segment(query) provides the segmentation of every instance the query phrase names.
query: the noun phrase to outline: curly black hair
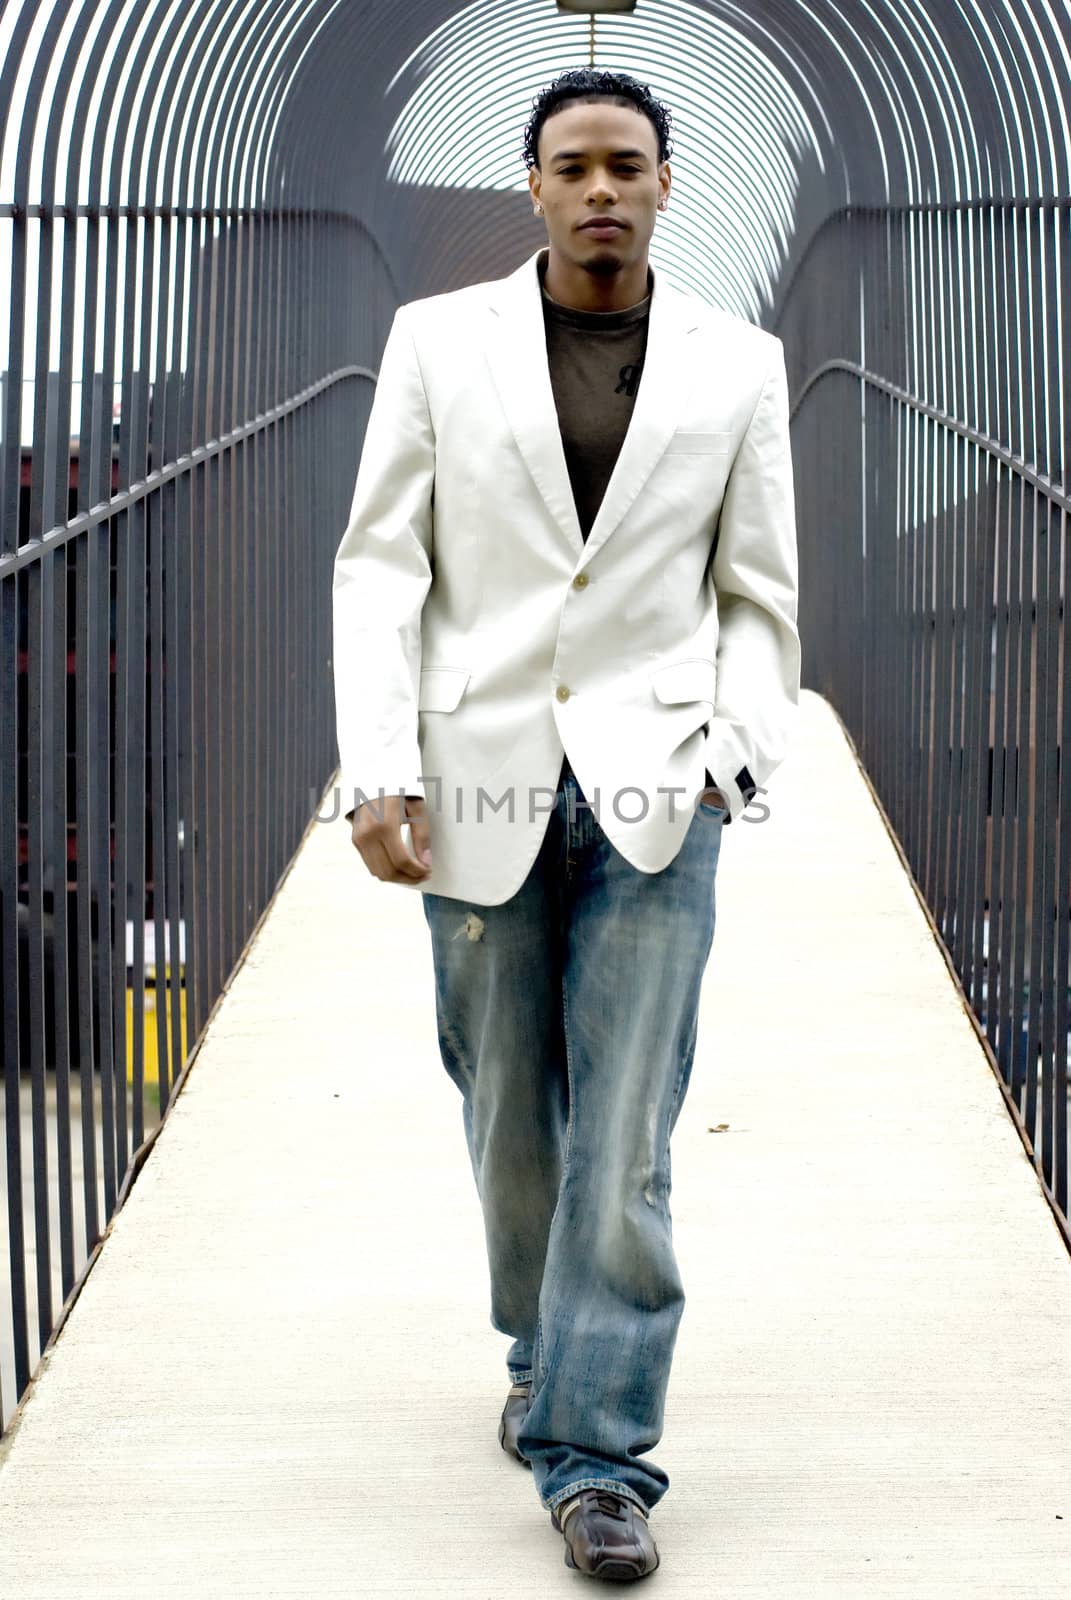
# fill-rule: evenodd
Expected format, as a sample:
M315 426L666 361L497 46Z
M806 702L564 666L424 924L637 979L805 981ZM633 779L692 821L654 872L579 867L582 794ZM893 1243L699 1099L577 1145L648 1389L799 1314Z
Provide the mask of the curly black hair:
M565 70L534 99L532 113L524 133L523 157L528 168L538 166L538 145L540 132L547 118L567 102L573 100L584 102L607 98L617 103L631 105L645 114L654 126L658 138L659 162L668 160L671 154L670 131L670 113L667 107L652 95L649 86L625 73L582 67Z

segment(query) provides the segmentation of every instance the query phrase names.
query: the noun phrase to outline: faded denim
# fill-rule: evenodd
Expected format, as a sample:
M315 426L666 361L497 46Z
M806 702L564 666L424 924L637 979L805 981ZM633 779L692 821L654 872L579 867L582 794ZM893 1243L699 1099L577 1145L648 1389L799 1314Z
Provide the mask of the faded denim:
M687 1089L694 1055L700 985L712 943L715 919L714 884L725 810L704 805L697 809L678 856L659 874L637 871L609 844L566 761L540 854L520 890L502 905L478 906L425 892L421 896L432 939L440 1051L446 1070L461 1092L464 1129L483 1214L490 1271L492 1326L513 1339L506 1358L512 1381L533 1381L531 1406L518 1440L543 1504L550 1510L584 1487L609 1487L652 1509L669 1487L668 1473L643 1456L661 1439L670 1368L685 1297L672 1243L670 1138Z

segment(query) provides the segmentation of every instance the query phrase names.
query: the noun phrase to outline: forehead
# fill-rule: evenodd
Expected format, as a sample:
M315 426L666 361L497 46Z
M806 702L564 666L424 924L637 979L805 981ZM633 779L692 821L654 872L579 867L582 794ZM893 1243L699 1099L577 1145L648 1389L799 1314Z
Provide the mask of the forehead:
M592 155L607 154L623 149L641 149L657 161L658 143L656 131L648 116L637 107L600 100L595 102L569 102L546 118L540 134L540 151L544 160L549 161L560 151L581 151Z

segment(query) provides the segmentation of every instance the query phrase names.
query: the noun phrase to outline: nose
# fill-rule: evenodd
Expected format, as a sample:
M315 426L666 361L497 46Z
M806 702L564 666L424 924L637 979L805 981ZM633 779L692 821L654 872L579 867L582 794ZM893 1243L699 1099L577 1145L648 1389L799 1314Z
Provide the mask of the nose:
M598 204L606 202L609 198L611 203L617 193L602 171L598 170L594 175L590 184L587 196L589 202Z

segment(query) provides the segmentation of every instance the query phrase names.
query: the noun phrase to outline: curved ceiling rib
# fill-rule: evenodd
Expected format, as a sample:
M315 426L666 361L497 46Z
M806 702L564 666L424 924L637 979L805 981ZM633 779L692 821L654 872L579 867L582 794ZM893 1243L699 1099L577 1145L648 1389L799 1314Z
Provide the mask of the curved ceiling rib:
M765 0L760 8L735 0L639 0L634 14L597 18L595 64L621 66L645 78L674 110L676 199L659 223L655 247L668 274L751 315L766 314L771 281L791 270L792 256L831 210L850 205L961 204L984 197L1018 199L1068 194L1071 159L1067 106L1069 21L1066 0L947 0L937 9L918 0ZM323 205L363 216L393 254L434 241L432 254L447 284L471 278L475 259L492 272L535 244L519 138L534 92L563 66L588 60L588 19L559 13L550 0L472 0L467 4L430 4L386 12L379 6L344 7L322 28L279 126L272 154L291 191L315 189ZM355 127L353 59L360 54L363 80L375 86ZM785 247L786 204L796 242Z
M534 92L564 66L588 59L588 18L558 12L551 0L365 0L109 0L23 0L0 15L0 205L52 214L55 237L104 208L144 207L120 225L140 228L160 208L219 213L289 207L342 213L371 233L403 286L453 282L503 268L539 241L527 201L521 137ZM653 258L680 284L762 321L824 217L846 205L908 206L1065 196L1071 191L1071 16L1062 0L776 0L755 7L743 0L638 0L635 13L597 18L596 64L621 66L645 78L673 109L675 196L654 237ZM1 287L30 303L51 277L35 227ZM0 365L31 366L13 318L2 323Z
M265 205L276 199L283 174L299 174L318 199L351 200L382 174L346 163L344 150L388 152L393 176L412 183L443 167L457 169L462 137L478 126L459 179L466 184L518 188L519 131L507 108L525 109L534 90L562 65L587 59L587 19L558 13L550 0L416 0L402 9L389 0L220 0L92 3L85 0L7 6L0 23L6 89L0 190L11 199L15 155L31 124L34 184L40 185L43 133L57 118L72 137L71 93L107 107L108 148L120 145L124 187L147 138L164 162L139 174L142 204ZM984 194L1018 199L1067 193L1071 162L1067 86L1071 73L1067 0L947 0L937 9L916 0L766 0L760 12L733 0L639 0L635 13L597 19L597 63L649 63L662 93L698 132L748 86L769 97L769 137L786 144L805 127L824 171L842 168L847 200L863 204L955 202ZM72 184L63 149L55 180L70 204Z

